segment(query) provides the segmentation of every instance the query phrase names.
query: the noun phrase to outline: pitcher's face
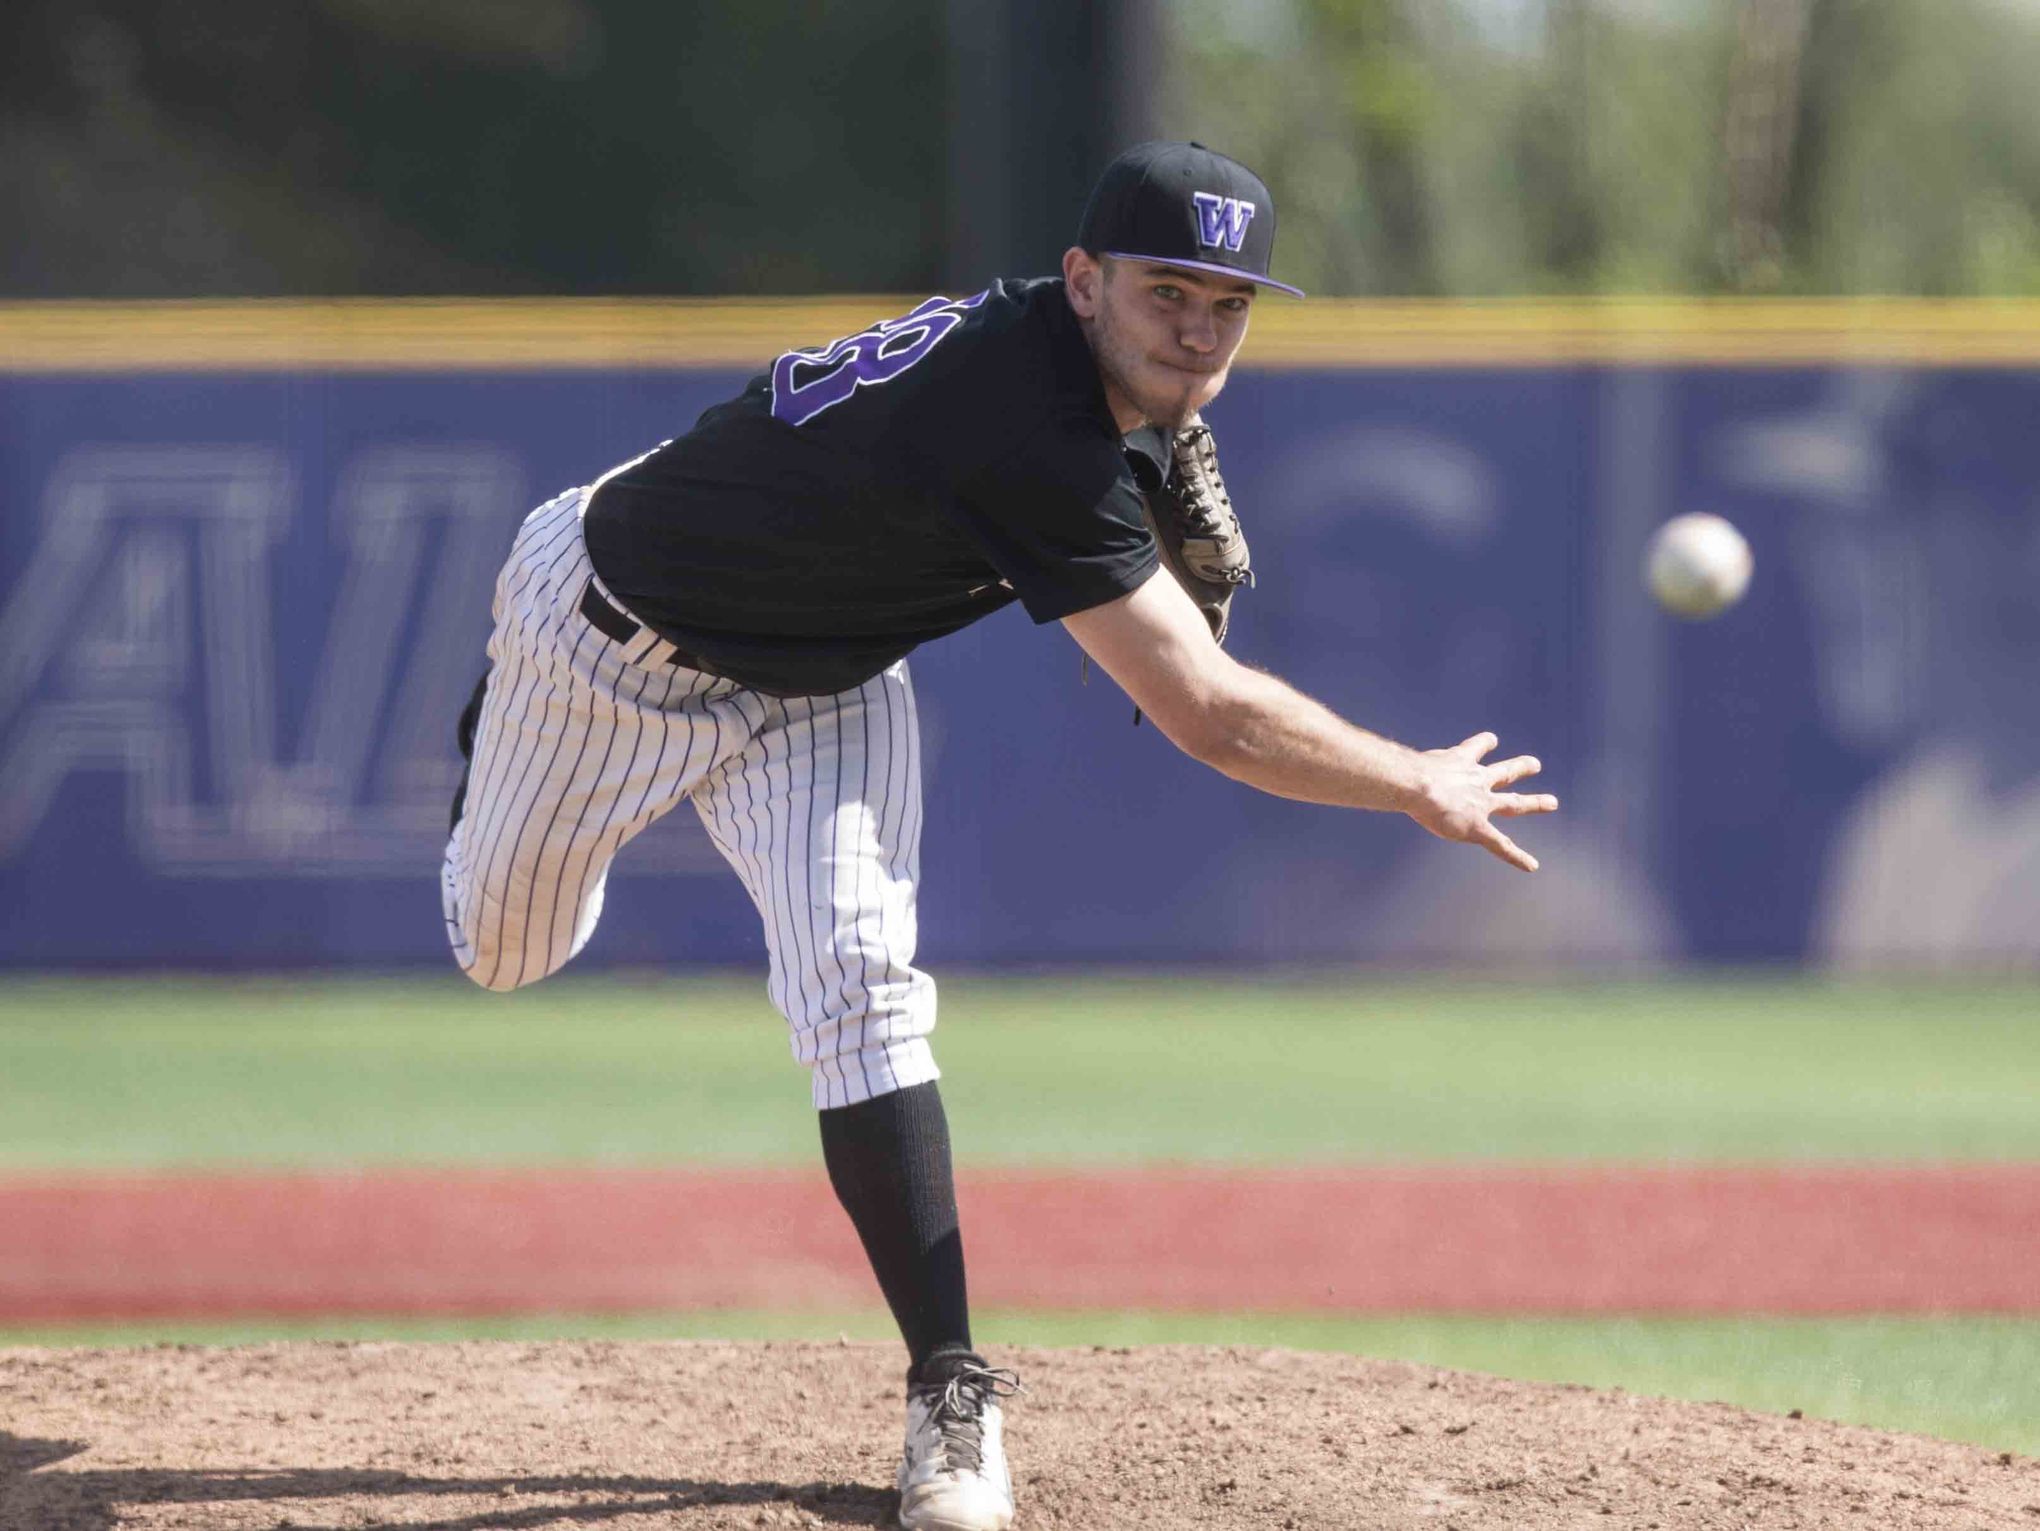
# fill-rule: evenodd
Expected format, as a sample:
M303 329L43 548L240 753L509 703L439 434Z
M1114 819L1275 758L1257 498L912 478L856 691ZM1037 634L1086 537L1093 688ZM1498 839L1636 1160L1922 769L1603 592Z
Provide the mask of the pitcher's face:
M1222 392L1233 359L1245 337L1255 284L1164 264L1093 257L1075 248L1065 255L1064 270L1071 303L1090 340L1114 414L1123 431L1144 422L1172 428L1183 424Z

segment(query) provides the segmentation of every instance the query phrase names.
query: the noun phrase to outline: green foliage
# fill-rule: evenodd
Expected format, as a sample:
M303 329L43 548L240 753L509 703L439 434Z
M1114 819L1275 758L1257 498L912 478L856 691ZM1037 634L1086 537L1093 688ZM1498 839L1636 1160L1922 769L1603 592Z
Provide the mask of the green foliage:
M2040 50L2030 12L1988 3L1888 4L1878 0L1834 0L1817 13L1815 110L1823 131L1819 162L1809 167L1796 285L1811 290L1947 294L2040 292L2040 124L2031 107Z
M145 0L109 7L14 0L0 11L0 182L17 235L0 273L0 290L55 296L764 292L902 288L925 283L939 264L945 155L943 11L933 0L863 0L857 5L633 5L604 0L517 0L462 6L378 0L276 5L262 0Z
M2040 292L2040 117L2030 106L2040 66L2040 14L1993 0L1806 0L1806 24L1785 64L1774 147L1783 153L1772 209L1774 255L1755 265L1739 258L1732 232L1737 196L1749 194L1732 165L1726 124L1743 96L1765 106L1775 80L1738 54L1740 13L1760 0L1551 0L1537 8L1475 0L1197 0L1175 8L1174 82L1160 116L1170 134L1200 137L1262 169L1283 212L1278 267L1308 289L1329 293L1479 295L1708 292L1987 294Z
M1029 265L1066 219L1108 117L1212 143L1260 169L1282 208L1281 271L1317 293L1448 296L1702 292L2025 294L2040 292L2040 10L1999 0L1185 0L1155 8L1170 60L1150 101L1119 100L1146 66L1089 46L1115 30L1108 11L997 0L978 19L1005 41L982 69L963 67L955 9L929 0L870 0L854 5L627 5L618 0L521 0L453 7L384 0L76 6L65 0L17 0L0 11L0 191L22 231L0 273L0 289L49 296L899 290L930 285L955 260L955 210L981 206L1011 223L999 262ZM1750 53L1751 17L1784 49L1767 69ZM1730 127L1757 121L1755 160Z

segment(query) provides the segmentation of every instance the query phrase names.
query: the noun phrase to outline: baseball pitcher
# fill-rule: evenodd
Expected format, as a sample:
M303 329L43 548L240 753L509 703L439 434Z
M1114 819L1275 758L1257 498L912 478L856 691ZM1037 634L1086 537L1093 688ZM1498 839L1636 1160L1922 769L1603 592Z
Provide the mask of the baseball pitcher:
M1249 554L1200 411L1220 394L1263 288L1303 295L1269 276L1276 217L1267 188L1243 165L1191 142L1132 148L1102 173L1058 279L1004 280L965 298L938 297L853 335L788 351L688 432L537 508L522 525L496 586L488 671L460 720L467 767L443 867L444 914L455 960L481 986L507 991L554 973L595 930L611 861L626 842L681 802L690 802L759 911L769 949L769 991L810 1074L827 1170L901 1330L909 1355L899 1523L910 1531L1004 1531L1015 1514L1000 1414L1019 1382L973 1350L946 1121L931 1047L937 990L914 964L922 776L909 652L1017 600L1037 623L1061 622L1154 725L1187 754L1256 789L1325 805L1405 813L1428 831L1536 870L1495 820L1556 809L1554 797L1505 790L1541 769L1528 755L1489 764L1493 734L1422 752L1356 726L1221 648L1230 601L1250 580Z

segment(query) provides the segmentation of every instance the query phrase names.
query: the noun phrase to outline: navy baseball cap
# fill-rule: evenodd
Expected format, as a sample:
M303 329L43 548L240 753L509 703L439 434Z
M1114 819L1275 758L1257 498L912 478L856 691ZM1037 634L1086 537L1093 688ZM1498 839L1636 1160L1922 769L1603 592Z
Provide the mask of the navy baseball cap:
M1267 275L1275 235L1275 210L1266 185L1245 166L1196 142L1158 142L1139 145L1120 154L1104 170L1084 211L1076 242L1087 252L1239 277L1303 298L1304 292Z

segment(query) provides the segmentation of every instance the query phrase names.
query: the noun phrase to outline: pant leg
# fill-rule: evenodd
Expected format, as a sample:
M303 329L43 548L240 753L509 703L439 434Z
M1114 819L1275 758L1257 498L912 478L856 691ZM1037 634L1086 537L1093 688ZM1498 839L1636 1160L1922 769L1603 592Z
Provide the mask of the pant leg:
M487 678L476 729L463 813L449 840L442 869L442 896L449 938L457 963L478 985L511 990L553 973L582 949L600 917L608 866L619 848L689 794L709 772L748 744L749 725L731 683L651 659L650 638L624 646L590 625L578 608L591 571L579 524L585 496L578 490L543 505L525 521L497 585Z
M746 691L736 694L753 728L748 742L703 779L693 798L712 839L742 879L761 915L770 954L769 995L790 1024L794 1057L810 1068L814 1104L820 1109L850 1105L939 1077L927 1039L935 1020L935 982L911 964L916 943L921 799L918 727L910 678L904 661L856 689L828 697L777 699Z

